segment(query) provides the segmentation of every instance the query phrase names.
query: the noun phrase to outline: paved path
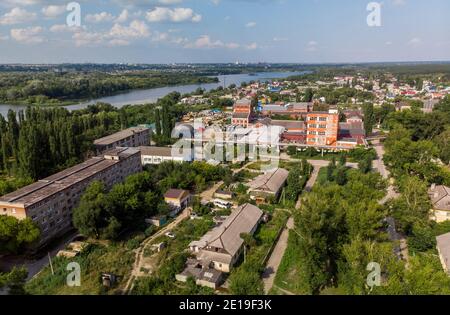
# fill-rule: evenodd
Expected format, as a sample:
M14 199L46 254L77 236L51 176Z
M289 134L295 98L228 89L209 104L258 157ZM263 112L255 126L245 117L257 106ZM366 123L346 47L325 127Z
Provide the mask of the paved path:
M268 294L270 290L274 284L275 277L285 251L287 247L289 235L289 231L294 228L294 221L292 217L290 217L287 223L286 227L283 231L268 261L265 269L263 273L262 278L264 284L264 288L265 294Z
M294 220L291 216L287 222L286 228L283 231L268 261L262 277L263 279L265 295L266 293L267 295L274 284L275 277L281 262L288 244L289 232L290 230L294 229ZM328 165L330 161L318 161L321 162L327 162L325 163L316 163L312 174L305 187L304 191L309 192L311 191L316 182L321 168ZM300 196L295 209L299 209L301 205L301 196Z
M406 238L397 231L394 218L390 217L386 217L386 221L388 224L388 231L389 237L392 242L398 242L399 245L395 247L395 253L400 259L405 260L407 265L409 260L409 254L407 242ZM375 165L374 167L380 172L384 179L389 180L390 174L385 165L383 159L385 151L383 145L378 141L374 141L374 147L378 156L378 160L374 161ZM387 194L380 202L381 206L382 205L386 204L389 200L398 198L399 194L395 190L393 185L389 183Z
M163 235L167 232L170 231L180 224L183 221L189 217L189 211L187 208L183 213L178 216L173 222L166 226L156 233L145 240L137 250L136 253L134 265L129 278L125 286L122 291L124 295L128 294L132 291L134 284L134 280L139 277L146 275L140 270L144 265L144 253L146 248L157 238Z
M78 235L78 232L74 232L69 234L62 239L56 244L45 252L41 253L41 257L33 260L28 259L21 257L2 257L0 261L0 268L7 270L11 269L15 266L23 266L28 270L28 275L26 281L29 281L43 270L49 263L48 254L52 258L56 256L59 251L66 248L69 243Z

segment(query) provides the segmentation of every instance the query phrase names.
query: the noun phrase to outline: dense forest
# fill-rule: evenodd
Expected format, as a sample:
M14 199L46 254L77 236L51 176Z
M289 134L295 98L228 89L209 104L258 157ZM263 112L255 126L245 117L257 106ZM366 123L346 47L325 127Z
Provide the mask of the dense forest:
M134 71L130 72L117 72L119 73L102 72L0 72L0 102L32 104L42 105L49 104L61 104L70 103L74 101L102 97L133 89L143 89L175 85L208 83L217 82L218 78L180 73L165 73L157 71Z
M70 112L63 108L47 108L31 107L17 113L9 111L7 119L0 115L0 174L4 173L0 185L0 196L32 181L42 178L80 162L93 154L92 145L94 140L122 129L139 124L155 122L155 112L162 111L164 115L160 122L166 129L171 128L173 123L183 112L182 107L175 105L180 97L179 93L173 93L160 100L157 105L128 106L118 109L108 104L99 104L90 106L85 109Z

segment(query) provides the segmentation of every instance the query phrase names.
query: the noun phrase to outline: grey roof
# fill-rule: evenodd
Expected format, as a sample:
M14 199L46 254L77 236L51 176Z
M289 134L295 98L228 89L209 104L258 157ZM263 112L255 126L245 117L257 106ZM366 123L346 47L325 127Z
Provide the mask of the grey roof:
M257 191L265 191L276 194L284 185L288 177L289 173L286 169L279 168L274 171L266 173L257 177L247 185L250 187L250 190Z
M291 105L294 110L308 110L309 107L312 107L313 104L312 103L302 102L297 102L296 103L292 103L288 104Z
M447 269L447 271L450 271L450 233L449 233L438 236L436 239L437 241L437 248L438 248L441 255L442 261L442 263L446 265Z
M433 204L433 208L437 210L443 210L450 211L450 189L449 187L440 185L441 186L436 186L432 187L429 191L429 195L431 200Z
M293 121L285 120L272 120L270 123L271 125L276 126L280 126L285 128L289 130L290 129L304 129L305 127L305 125L303 121L299 121L291 120Z
M173 150L175 152L172 152L172 147L160 147L146 146L142 146L138 148L141 152L141 155L146 156L152 156L173 157L183 157L183 154L182 154L176 151L178 150Z
M117 148L106 152L101 156L92 158L82 163L57 173L51 176L46 178L8 194L0 197L0 203L7 203L22 204L26 207L30 206L70 187L90 177L113 166L123 159L140 152L135 148ZM115 156L119 157L119 160L108 159L107 156Z
M239 236L243 233L250 233L257 225L264 213L256 206L249 204L244 204L237 209L219 226L213 229L202 237L200 241L191 243L196 245L203 249L208 246L216 248L223 249L227 254L203 251L200 257L202 260L209 259L226 263L230 263L231 259L240 249L243 244L243 239Z
M95 140L94 143L96 145L109 145L114 143L123 139L125 139L136 134L136 133L149 132L150 130L149 128L143 127L130 127L132 128L125 129L108 136Z
M288 108L284 106L276 105L266 105L262 106L262 108L263 111L278 112L287 112L288 110Z

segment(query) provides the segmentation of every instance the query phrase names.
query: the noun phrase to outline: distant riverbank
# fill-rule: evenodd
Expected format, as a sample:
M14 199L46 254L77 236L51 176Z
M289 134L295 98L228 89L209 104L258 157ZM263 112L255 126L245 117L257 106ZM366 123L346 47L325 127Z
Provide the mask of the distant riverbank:
M220 76L218 77L219 81L215 83L198 84L180 85L138 90L133 90L111 96L104 97L93 99L75 104L62 106L70 110L76 110L85 108L89 105L101 102L108 103L118 108L128 105L136 105L154 103L159 99L174 91L176 91L182 94L192 93L199 87L208 91L219 87L220 86L226 87L232 84L240 85L244 82L257 81L269 81L279 79L283 79L295 75L301 75L309 73L311 71L304 71L300 72L265 72L246 74L237 74ZM26 109L29 105L0 104L0 112L5 118L9 109L16 111Z

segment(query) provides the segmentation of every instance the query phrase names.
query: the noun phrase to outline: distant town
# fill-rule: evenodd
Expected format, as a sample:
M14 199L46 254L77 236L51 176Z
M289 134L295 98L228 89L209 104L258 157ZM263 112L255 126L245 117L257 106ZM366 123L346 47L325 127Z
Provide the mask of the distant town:
M106 103L98 103L71 111L63 107L43 104L16 111L10 108L6 117L0 116L1 164L0 203L0 285L3 294L65 294L182 295L427 294L450 294L450 65L432 64L304 66L263 65L288 73L283 79L258 80L221 86L206 91L201 84L195 92L183 94L174 91L151 104L129 105L118 108ZM76 263L80 270L71 283L66 282L69 263ZM206 84L211 80L194 72L185 83L192 83L199 75ZM129 76L135 70L144 81L149 69L127 70ZM40 99L55 100L54 105L64 105L43 90ZM0 98L13 98L12 91L4 91ZM371 267L375 272L374 280L367 281ZM32 98L17 94L21 102ZM293 69L303 74L288 75ZM80 95L89 96L80 88Z

